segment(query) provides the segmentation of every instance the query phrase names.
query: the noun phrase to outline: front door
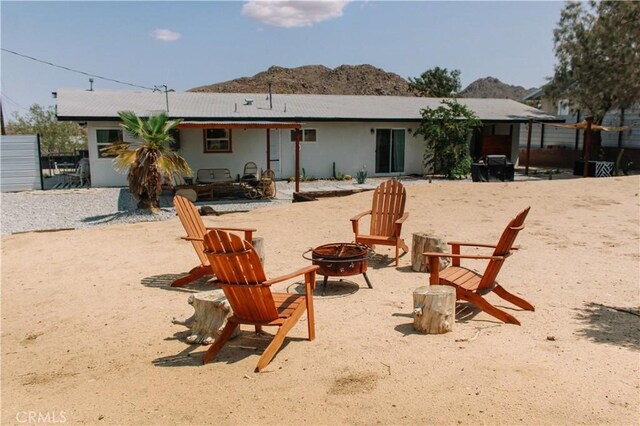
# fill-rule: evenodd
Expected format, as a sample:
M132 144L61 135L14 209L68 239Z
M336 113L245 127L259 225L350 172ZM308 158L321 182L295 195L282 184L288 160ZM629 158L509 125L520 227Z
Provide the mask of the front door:
M376 155L375 172L380 174L395 173L404 173L405 143L405 129L376 129Z

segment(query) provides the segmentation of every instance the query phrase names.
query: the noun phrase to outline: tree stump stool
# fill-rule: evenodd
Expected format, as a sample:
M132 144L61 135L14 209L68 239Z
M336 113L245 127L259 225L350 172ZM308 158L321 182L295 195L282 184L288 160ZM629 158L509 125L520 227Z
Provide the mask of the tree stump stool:
M202 292L190 295L187 302L194 307L195 313L190 317L183 320L173 319L172 323L187 326L191 331L191 335L186 338L187 343L208 345L213 343L216 337L218 337L226 323L227 318L233 314L230 306L222 290L217 289L215 290ZM233 338L239 334L239 328L237 328L232 336Z
M265 255L264 242L264 241L263 237L252 237L251 245L255 248L256 252L258 255L260 262L264 268Z
M428 265L425 261L424 257L421 253L428 252L446 253L446 244L440 237L428 232L419 232L417 233L413 233L412 246L412 270L418 272L430 272ZM448 266L451 261L447 258L439 258L440 270L441 270Z
M454 287L443 285L432 285L417 288L413 293L414 311L414 330L429 334L442 334L453 330L453 326L455 321L455 312L456 292Z

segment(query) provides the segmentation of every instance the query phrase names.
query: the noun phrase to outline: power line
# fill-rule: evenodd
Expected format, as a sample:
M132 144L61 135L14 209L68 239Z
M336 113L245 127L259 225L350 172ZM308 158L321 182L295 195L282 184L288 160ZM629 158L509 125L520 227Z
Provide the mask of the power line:
M2 98L3 99L7 100L12 104L17 107L26 111L30 111L28 110L30 109L26 108L17 102L7 95L6 94L3 90L0 94Z
M109 78L94 74L89 73L82 71L59 65L43 60L36 58L23 54L4 48L0 48L3 51L25 58L38 62L62 69L73 72L107 81L115 82L116 83L121 84L153 91L155 89L152 87L148 87L125 82L118 80Z

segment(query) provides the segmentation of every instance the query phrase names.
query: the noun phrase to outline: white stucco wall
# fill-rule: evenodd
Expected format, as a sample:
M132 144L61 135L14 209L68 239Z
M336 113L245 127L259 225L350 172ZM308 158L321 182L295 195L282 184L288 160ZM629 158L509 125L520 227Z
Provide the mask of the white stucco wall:
M406 129L416 129L416 123L357 123L325 122L305 124L303 128L316 129L317 143L301 143L300 166L305 168L308 177L328 178L332 176L332 162L336 162L336 171L354 176L366 164L369 176L375 176L375 133L371 134L371 129L405 129L405 166L404 174L421 174L424 143L421 137L415 138ZM180 129L180 154L185 158L195 173L201 168L228 168L234 177L242 173L245 163L249 161L255 162L259 169L267 169L266 150L266 129L232 129L232 153L204 153L202 129ZM118 122L88 122L89 156L93 186L126 186L126 176L117 173L113 170L112 159L99 158L96 142L96 129L118 129ZM277 177L285 179L295 175L295 143L290 142L290 131L273 129L271 133L271 168L276 171ZM124 139L131 140L125 132ZM273 160L280 158L279 162Z
M87 122L87 128L88 146L89 154L91 181L91 185L95 187L114 187L127 186L127 182L126 175L120 174L113 169L112 158L99 158L98 154L96 130L101 129L120 129L118 122ZM125 132L123 137L126 141L131 140Z

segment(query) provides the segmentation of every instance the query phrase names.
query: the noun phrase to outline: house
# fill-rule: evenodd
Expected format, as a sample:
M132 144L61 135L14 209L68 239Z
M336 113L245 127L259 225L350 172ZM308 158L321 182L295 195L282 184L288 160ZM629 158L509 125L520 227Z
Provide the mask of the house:
M167 110L170 117L184 119L179 127L176 148L194 170L205 168L228 168L234 176L242 173L245 162L254 161L260 169L273 169L277 178L287 179L303 169L306 175L321 178L332 176L334 162L336 172L354 175L364 166L370 176L393 176L423 173L424 139L413 134L421 120L420 109L440 107L441 99L431 98L381 96L293 95L275 94L271 96L261 94L100 91L72 90L65 89L57 91L57 118L61 120L85 123L88 131L88 143L92 186L125 186L126 178L113 170L111 161L99 149L116 140L129 140L119 127L117 111L130 110L143 117ZM551 115L509 99L459 99L483 121L484 128L472 137L471 152L474 157L490 154L504 154L516 163L523 125L530 119L542 122L558 121ZM295 142L298 128L299 143Z
M561 167L572 168L574 160L582 158L582 149L584 138L584 130L555 127L542 122L535 122L532 126L530 161L533 166L548 167ZM626 111L612 110L605 117L601 125L611 127L628 127L620 132L601 132L603 150L607 160L615 161L620 148L624 149L627 158L636 162L640 162L640 104ZM567 123L576 123L585 119L584 111L574 110L567 99L554 101L544 96L543 88L532 91L523 98L523 102L535 101L544 112L562 119ZM520 134L520 155L523 156L527 147L528 131L526 127Z

